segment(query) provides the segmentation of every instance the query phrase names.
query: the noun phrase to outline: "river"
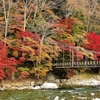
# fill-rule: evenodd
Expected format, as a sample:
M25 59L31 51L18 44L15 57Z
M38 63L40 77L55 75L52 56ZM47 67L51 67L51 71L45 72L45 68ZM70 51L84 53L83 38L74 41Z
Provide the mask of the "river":
M0 100L100 100L100 86L96 87L77 87L64 89L50 90L8 90L0 91ZM60 99L57 99L58 98Z

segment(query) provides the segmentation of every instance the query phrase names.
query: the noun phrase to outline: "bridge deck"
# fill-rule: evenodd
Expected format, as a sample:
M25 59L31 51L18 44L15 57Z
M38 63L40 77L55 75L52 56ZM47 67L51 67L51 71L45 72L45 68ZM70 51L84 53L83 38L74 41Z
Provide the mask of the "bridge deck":
M61 63L63 62L59 62L53 63L53 66L52 64L53 68L91 68L100 67L100 61L94 60L90 60L88 61L75 61L73 62L69 61L65 62Z

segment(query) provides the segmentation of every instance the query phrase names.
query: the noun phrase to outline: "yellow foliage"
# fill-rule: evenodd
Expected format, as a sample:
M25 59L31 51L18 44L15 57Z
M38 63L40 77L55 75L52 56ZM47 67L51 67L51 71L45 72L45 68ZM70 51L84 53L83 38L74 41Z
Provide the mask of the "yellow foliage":
M18 57L18 51L14 51L12 52L13 56Z
M38 43L34 40L33 39L28 37L25 37L23 38L24 40L27 44L27 45L39 47Z
M88 58L95 60L94 59L94 54L90 51L84 49L84 48L77 46L78 50L84 55Z
M55 15L53 11L51 9L47 9L49 10L45 10L50 13L52 17L56 19L61 19L56 15Z
M38 64L34 67L32 69L30 72L32 74L36 77L38 78L46 76L47 72L51 70L52 70L52 61L48 60L44 60L44 64L42 61L42 64Z
M34 76L38 78L46 76L46 73L49 71L48 68L40 66L33 68L30 72L30 73L36 75Z
M17 47L19 47L21 44L18 43L18 39L14 39L10 38L5 40L4 40L10 48Z
M25 51L32 53L33 51L33 50L30 46L26 46L22 45L21 48L24 52Z
M81 26L85 24L80 20L78 18L74 18L73 16L74 21L76 25L80 25Z
M51 58L48 54L47 52L43 51L42 51L41 55L41 59L44 60L46 59L51 60Z
M48 70L52 70L52 63L51 62L47 62L44 66L48 68Z
M79 42L83 43L88 44L88 42L86 38L87 32L84 30L82 30L82 33L78 34L74 34L75 41L78 43L81 43Z
M74 37L70 34L66 32L63 31L63 36L62 40L66 40L70 43L75 44L75 42Z
M60 50L60 49L55 41L53 40L49 37L48 36L45 40L45 44L41 43L40 47L41 45L40 53L39 57L41 57L41 60L45 62L46 61L52 61L52 58L56 59L54 58L58 57Z

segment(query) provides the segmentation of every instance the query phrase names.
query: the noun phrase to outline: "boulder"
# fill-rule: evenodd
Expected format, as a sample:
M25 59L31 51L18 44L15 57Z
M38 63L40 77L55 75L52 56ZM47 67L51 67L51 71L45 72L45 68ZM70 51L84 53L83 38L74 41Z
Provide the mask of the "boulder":
M42 89L57 89L58 88L57 84L53 83L50 83L46 82L44 83L43 83L42 87L41 85Z

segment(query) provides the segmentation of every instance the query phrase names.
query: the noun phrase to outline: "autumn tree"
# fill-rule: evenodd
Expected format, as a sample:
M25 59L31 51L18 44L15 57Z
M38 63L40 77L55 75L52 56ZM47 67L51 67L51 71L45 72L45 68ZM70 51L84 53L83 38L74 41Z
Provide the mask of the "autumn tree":
M98 29L100 29L99 24L99 20L100 20L99 16L100 6L99 7L100 4L95 0L79 0L81 1L77 1L77 13L73 16L71 16L75 18L79 21L78 22L80 21L81 22L81 26L79 26L79 30L80 29L84 30L88 32L92 31L96 31L98 34L100 30Z
M10 15L10 12L12 0L6 0L8 1L2 0L3 6L4 17L5 23L5 29L4 36L6 39L8 32L8 28ZM3 17L3 16L2 15L2 17Z
M89 32L87 35L87 39L86 37L87 41L88 42L84 41L83 43L83 47L86 48L86 49L91 51L94 55L94 59L96 60L100 60L100 42L99 44L100 40L100 36L93 32Z
M62 51L61 54L60 59L71 60L72 60L72 53L74 53L73 58L77 58L76 57L80 58L81 55L82 56L80 52L79 54L78 52L79 52L75 46L75 40L72 34L73 28L73 19L69 18L64 18L62 19L61 20L56 22L53 27L53 28L57 29L58 35L57 33L55 37L54 37L57 42L59 46ZM81 59L83 58L81 57ZM80 54L80 56L79 55Z
M88 42L86 42L85 38L88 37L87 32L85 31L96 30L99 34L99 12L100 8L99 6L99 2L95 0L72 0L74 1L68 0L16 0L15 1L11 0L2 0L0 3L1 8L0 9L0 40L2 40L7 46L9 51L7 52L8 56L9 57L13 57L18 60L18 64L19 63L27 61L30 61L34 63L30 73L34 74L37 77L44 76L50 69L51 71L51 65L52 61L58 58L61 58L61 62L64 55L66 59L66 60L70 60L71 55L75 56L71 60L75 59L81 60L83 59L83 55L89 57L90 53L91 55L90 59L93 59L94 54L90 52L86 53L88 52L83 48L85 48L90 50L90 47L88 49L86 44L87 43L92 44ZM98 39L97 35L95 37ZM5 37L7 39L2 39ZM83 43L84 41L84 45L83 47ZM60 56L59 54L60 51Z
M18 70L14 67L18 64L18 62L15 58L11 57L8 57L8 47L4 45L4 42L0 41L0 79L6 78L6 77L11 75L11 72L15 72Z
M40 44L40 40L42 39L40 34L35 34L28 31L28 32L23 31L23 32L18 33L16 37L15 35L15 38L11 39L13 38L9 38L7 41L7 45L9 46L10 53L9 51L9 56L12 56L16 58L17 60L18 58L19 63L30 61L33 62L33 66L29 69L32 70L31 73L31 74L35 73L33 74L37 77L41 77L45 75L46 75L47 72L52 69L52 60L57 58L59 56L59 52L60 50L56 42L57 41L55 41L49 37L48 37L43 41L44 42ZM37 69L41 68L42 66L41 73L38 72L37 74L37 71L34 72L34 69L38 70ZM40 61L40 45L42 46L41 51L41 64Z

